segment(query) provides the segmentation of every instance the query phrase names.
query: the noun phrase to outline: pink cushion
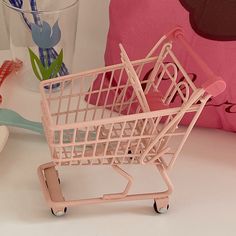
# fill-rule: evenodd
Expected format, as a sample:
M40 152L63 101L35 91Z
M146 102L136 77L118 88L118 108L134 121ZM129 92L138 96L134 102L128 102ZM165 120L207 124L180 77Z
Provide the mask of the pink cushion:
M220 128L232 131L236 131L236 56L236 41L223 41L211 40L199 35L193 30L189 20L189 13L178 0L128 0L111 0L110 5L110 24L105 55L105 59L106 65L120 63L120 53L118 44L122 43L128 54L131 60L138 59L145 57L149 51L161 36L173 28L177 25L182 26L185 32L186 38L214 72L225 80L227 84L227 88L225 92L211 100L204 109L197 123L198 126L214 128ZM192 62L180 48L177 48L177 54L180 54L179 58L183 65L189 72L197 75L196 83L201 84L207 79L201 70L193 67ZM225 2L217 0L215 7L219 10L221 6L220 2ZM183 0L180 2L191 2L197 5L197 1ZM202 11L206 15L211 8L207 7L206 12ZM201 0L198 5L204 6L203 0ZM183 123L188 124L189 120L187 117ZM150 98L150 104L156 104ZM216 0L212 1L206 1L212 3Z
M152 111L165 109L169 107L168 105L164 104L162 100L163 96L160 91L156 92L151 90L146 96L147 101L150 109Z

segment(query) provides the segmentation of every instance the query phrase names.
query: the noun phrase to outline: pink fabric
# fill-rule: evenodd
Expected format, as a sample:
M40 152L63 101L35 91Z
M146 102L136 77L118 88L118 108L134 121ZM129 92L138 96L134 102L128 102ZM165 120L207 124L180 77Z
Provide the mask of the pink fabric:
M218 41L210 40L198 35L192 28L189 19L189 13L181 4L178 0L116 0L111 0L110 5L110 24L105 55L105 59L106 65L120 63L120 52L118 44L122 43L128 54L131 60L139 59L145 57L154 44L167 32L174 28L177 24L184 28L186 38L197 52L215 73L223 78L227 84L227 88L225 92L209 101L197 123L198 126L214 128L219 128L231 131L236 131L236 41ZM188 72L197 74L196 82L200 84L204 83L206 79L200 69L191 71L192 65L192 61L187 57L185 53L177 49L180 61L184 62L183 66ZM98 87L100 82L98 77L94 84L94 88ZM188 124L189 120L187 117L183 123ZM111 95L111 103L113 102ZM98 102L102 105L102 101Z
M152 111L164 109L168 108L170 107L162 102L163 95L159 92L153 91L151 90L146 96L147 101L150 109Z
M128 0L111 0L110 5L110 25L105 56L106 65L114 64L120 62L120 54L118 44L122 43L126 50L129 56L132 60L142 58L147 54L150 49L161 36L173 28L177 25L182 26L185 32L186 37L193 47L215 73L219 75L226 81L227 85L226 91L222 94L211 100L205 108L198 121L197 125L205 127L220 128L232 131L236 131L236 41L217 41L206 39L198 35L192 28L189 21L189 12L182 6L178 0ZM195 72L198 78L203 83L205 78L200 70ZM190 68L192 62L187 60L183 67ZM186 56L183 53L181 60Z

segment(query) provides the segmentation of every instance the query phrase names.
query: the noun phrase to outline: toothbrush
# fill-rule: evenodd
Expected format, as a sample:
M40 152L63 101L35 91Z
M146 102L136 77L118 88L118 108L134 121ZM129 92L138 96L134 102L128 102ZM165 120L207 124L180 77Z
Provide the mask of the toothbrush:
M9 127L16 127L26 129L40 134L44 134L42 123L33 121L26 119L16 112L12 110L4 108L0 108L0 125L3 125Z
M4 61L4 62L0 68L0 87L4 81L11 72L19 70L22 66L23 62L17 59L16 62L10 61L11 60ZM0 126L0 152L2 151L8 139L9 134L9 130L8 130L7 126ZM0 93L0 104L2 104L2 97Z

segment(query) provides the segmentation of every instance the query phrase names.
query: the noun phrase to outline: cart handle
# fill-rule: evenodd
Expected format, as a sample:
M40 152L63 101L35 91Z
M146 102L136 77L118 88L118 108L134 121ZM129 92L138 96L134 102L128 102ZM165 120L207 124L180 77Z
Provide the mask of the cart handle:
M179 40L184 47L192 57L196 61L200 68L204 71L208 78L208 80L201 85L202 89L203 87L207 93L215 97L216 96L223 92L226 88L226 84L224 80L219 76L215 75L205 62L200 58L198 54L194 51L192 47L186 40L184 36L183 30L181 27L177 27L168 33L167 32L166 37L170 40L175 39Z

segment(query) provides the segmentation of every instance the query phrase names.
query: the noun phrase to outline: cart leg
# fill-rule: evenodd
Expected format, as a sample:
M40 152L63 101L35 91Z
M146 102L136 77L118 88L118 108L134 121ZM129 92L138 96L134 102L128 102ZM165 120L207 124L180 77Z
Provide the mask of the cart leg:
M51 212L56 216L61 216L65 214L67 209L65 206L65 200L62 194L60 183L58 176L58 172L55 167L56 166L52 163L46 163L48 164L41 165L38 170L39 177L44 194L45 197L48 203L51 208Z
M111 194L107 194L103 195L103 199L106 200L118 199L125 198L127 195L131 187L133 180L133 178L126 172L119 167L115 165L112 166L115 171L126 179L127 179L128 182L126 186L124 191L120 193Z
M166 185L167 185L167 190L161 193L161 196L154 199L154 210L158 213L163 214L161 213L166 213L169 208L169 196L173 191L173 184L172 184L170 179L165 168L161 165L156 165L157 168Z

